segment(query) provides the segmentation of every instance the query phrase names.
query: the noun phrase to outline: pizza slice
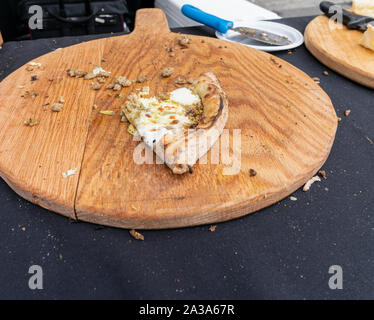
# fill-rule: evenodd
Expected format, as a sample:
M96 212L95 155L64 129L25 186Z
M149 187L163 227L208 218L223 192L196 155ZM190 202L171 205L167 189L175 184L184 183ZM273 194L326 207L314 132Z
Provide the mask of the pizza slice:
M129 96L123 109L123 113L131 124L135 127L145 144L155 152L175 174L192 173L192 167L213 145L217 141L223 130L228 118L228 102L225 94L216 76L211 72L201 74L189 87L183 87L166 94L162 94L157 97L146 98L141 94L133 94Z

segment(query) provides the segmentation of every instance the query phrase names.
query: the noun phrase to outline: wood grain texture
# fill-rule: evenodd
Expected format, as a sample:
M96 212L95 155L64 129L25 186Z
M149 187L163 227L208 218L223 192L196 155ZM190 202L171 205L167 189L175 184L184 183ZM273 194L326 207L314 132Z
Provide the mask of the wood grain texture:
M176 43L180 35L169 32L164 14L158 9L138 10L135 31L130 35L93 41L60 50L37 59L43 66L39 73L39 80L31 83L24 66L0 83L0 173L13 189L26 198L50 209L85 221L127 228L169 228L211 223L232 219L255 211L284 198L305 183L324 163L331 149L337 126L336 114L329 98L314 81L303 72L284 61L268 54L247 47L210 38L191 36L192 44L184 50ZM147 76L148 82L125 88L120 92L123 97L145 85L150 86L151 95L175 89L174 80L179 75L194 79L203 72L210 71L218 77L229 99L228 147L233 155L233 130L240 130L241 144L241 167L239 174L225 175L225 170L231 166L221 159L217 164L211 163L209 151L207 164L197 164L193 174L175 175L163 164L136 164L132 158L139 145L127 131L128 124L120 122L120 108L126 99L109 95L107 90L92 91L89 81L66 77L65 68L80 68L88 71L95 65L100 65L113 74L135 79L139 76ZM52 102L61 94L66 100L63 112L56 114L40 106L46 101ZM40 94L34 99L22 99L16 85L25 83ZM161 70L169 65L175 68L174 76L165 80L160 77ZM23 121L31 116L39 120L39 125L31 128L23 126ZM63 180L61 173L77 167L77 174ZM175 47L175 57L170 56L164 46ZM102 115L100 110L114 110L115 116ZM225 138L214 147L225 148ZM253 168L258 174L253 177L248 173ZM51 75L56 79L50 84L47 80ZM54 99L43 98L47 94ZM99 107L95 110L91 107L95 104Z
M368 87L374 88L374 52L358 44L363 33L356 30L350 30L342 25L335 24L335 27L342 27L330 30L329 23L329 19L325 16L318 16L309 23L305 31L305 44L309 51L321 62L333 70L350 79Z

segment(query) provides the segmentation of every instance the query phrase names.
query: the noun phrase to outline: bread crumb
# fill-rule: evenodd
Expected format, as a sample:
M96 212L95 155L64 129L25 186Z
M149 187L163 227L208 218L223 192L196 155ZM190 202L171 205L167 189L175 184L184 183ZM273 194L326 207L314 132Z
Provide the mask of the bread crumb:
M213 226L210 226L209 230L210 232L214 232L215 231L217 226L215 225L211 225Z
M178 76L174 82L176 85L182 85L187 83L186 79L180 76Z
M100 111L100 114L111 116L112 116L116 113L114 111L110 110L104 110Z
M62 104L58 103L54 103L52 106L52 111L55 112L60 112L62 109Z
M100 84L96 82L92 82L92 87L94 90L98 90L102 87L101 86Z
M309 190L311 186L314 182L319 181L320 183L321 179L319 176L315 176L308 181L306 183L303 188L304 193L305 192Z
M257 173L254 169L250 169L249 172L250 177L253 177L257 175Z
M97 75L93 73L89 73L85 75L84 78L86 80L90 80L96 78Z
M290 200L293 201L297 201L298 200L297 197L291 196L290 195Z
M134 239L144 241L144 236L140 233L135 230L136 229L131 229L129 232L130 234Z
M323 73L326 77L327 76L329 75L328 71L323 71Z
M166 77L170 77L173 73L174 72L174 68L172 67L166 67L168 68L164 68L161 73L161 77L166 78Z
M138 76L137 80L135 81L138 83L143 83L147 81L147 77L143 76Z
M32 127L37 125L38 123L35 119L32 118L28 119L28 120L24 122L25 126Z
M345 109L344 115L347 117L350 115L351 111L352 110L348 109L346 111Z
M71 169L66 172L63 172L62 175L64 179L65 179L70 176L73 175L75 175L77 173L77 169Z
M326 180L327 178L326 171L324 170L319 170L318 174L324 179Z
M122 88L120 84L116 84L113 86L113 90L116 91L120 91Z
M183 48L188 48L189 44L191 43L191 39L186 36L178 38L178 44Z

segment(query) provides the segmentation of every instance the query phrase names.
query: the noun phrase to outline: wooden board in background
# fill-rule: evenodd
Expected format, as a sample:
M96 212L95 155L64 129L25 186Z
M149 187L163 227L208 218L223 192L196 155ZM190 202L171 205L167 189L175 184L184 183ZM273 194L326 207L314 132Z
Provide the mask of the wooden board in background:
M329 22L329 18L325 16L318 16L309 23L305 31L305 44L309 51L321 62L333 70L350 79L368 87L374 88L374 51L359 45L359 41L363 34L362 32L355 30L349 30L347 27L340 24L334 24L335 29L330 29Z
M24 197L47 208L81 220L126 228L167 228L219 222L248 214L282 199L298 188L317 172L329 154L337 128L337 118L329 97L310 77L288 63L270 55L241 45L205 37L191 36L192 42L189 48L183 50L176 44L179 34L170 33L164 14L159 9L145 9L138 11L135 31L130 35L93 41L62 49L37 59L43 66L38 72L39 80L30 82L31 74L22 67L0 83L0 173L13 189ZM133 153L138 144L127 131L128 124L120 122L120 108L126 99L108 95L107 90L93 91L88 80L68 78L65 72L67 68L90 70L98 64L115 75L124 75L131 79L146 75L148 81L122 90L121 95L125 97L144 85L150 86L152 94L175 89L174 81L176 76L196 77L203 72L210 71L217 75L229 99L229 118L226 128L230 131L231 151L233 130L241 129L241 169L237 175L223 175L226 164L196 164L193 174L175 175L164 165L136 165L133 160ZM55 102L61 94L66 100L62 113L51 113L50 107L41 107L48 102ZM176 68L173 78L161 80L160 71L167 65ZM23 121L32 116L39 121L39 125L31 128L23 126ZM40 94L35 99L19 97L24 90L32 90ZM77 168L77 174L64 179L61 172ZM115 110L115 116L101 115L99 110ZM175 47L175 56L171 58L164 46ZM252 178L248 172L254 168L258 174ZM18 90L17 84L24 84L27 88ZM96 103L98 110L91 108Z

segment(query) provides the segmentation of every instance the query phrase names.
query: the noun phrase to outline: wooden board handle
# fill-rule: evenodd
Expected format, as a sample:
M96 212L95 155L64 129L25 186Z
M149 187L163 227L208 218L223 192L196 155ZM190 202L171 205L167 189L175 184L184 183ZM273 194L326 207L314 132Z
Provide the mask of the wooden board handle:
M147 34L155 34L166 33L170 32L170 31L166 17L164 13L161 9L152 8L150 9L141 9L136 12L135 27L133 33L134 34L146 33Z

